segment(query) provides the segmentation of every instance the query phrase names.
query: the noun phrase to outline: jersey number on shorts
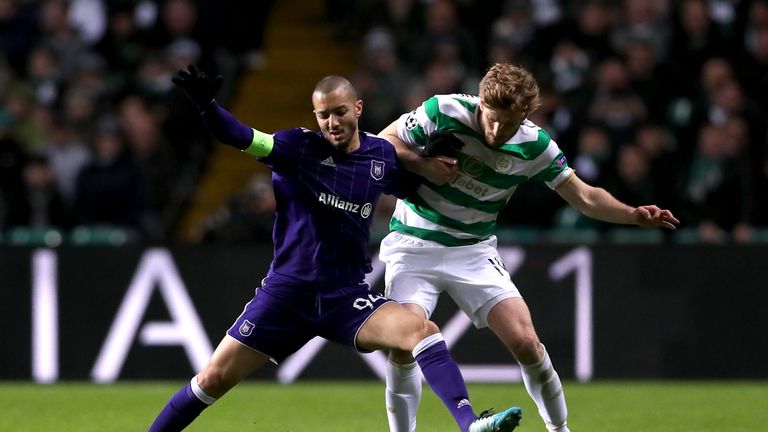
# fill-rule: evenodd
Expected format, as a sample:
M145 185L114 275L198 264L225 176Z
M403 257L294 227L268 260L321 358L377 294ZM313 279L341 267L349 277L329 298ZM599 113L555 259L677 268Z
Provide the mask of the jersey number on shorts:
M494 268L495 269L503 276L505 275L505 267L503 262L497 258L489 258L488 260Z

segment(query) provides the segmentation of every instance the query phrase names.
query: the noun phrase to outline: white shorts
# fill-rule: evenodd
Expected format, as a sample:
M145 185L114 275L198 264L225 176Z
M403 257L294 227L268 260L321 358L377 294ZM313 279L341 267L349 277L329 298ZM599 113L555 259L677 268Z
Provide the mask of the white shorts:
M487 327L487 316L491 308L506 298L521 297L504 266L496 248L496 236L477 244L465 246L448 247L432 241L424 240L398 232L391 232L382 240L379 255L380 260L386 263L385 284L385 293L387 297L402 303L420 304L428 318L434 312L440 293L446 291L473 322L477 328Z

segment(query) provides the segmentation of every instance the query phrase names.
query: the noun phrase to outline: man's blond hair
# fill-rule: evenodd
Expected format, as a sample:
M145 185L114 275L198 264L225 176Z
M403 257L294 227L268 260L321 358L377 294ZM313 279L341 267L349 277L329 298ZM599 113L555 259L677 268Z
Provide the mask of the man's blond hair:
M492 66L481 80L479 87L479 95L482 102L492 108L498 110L513 110L523 114L527 117L541 105L539 94L539 86L535 79L529 71L517 65L497 63Z

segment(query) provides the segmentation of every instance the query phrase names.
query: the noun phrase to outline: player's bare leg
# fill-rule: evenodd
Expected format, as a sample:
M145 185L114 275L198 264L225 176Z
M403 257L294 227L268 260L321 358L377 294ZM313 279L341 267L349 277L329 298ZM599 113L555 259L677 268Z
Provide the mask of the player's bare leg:
M206 408L212 404L238 383L268 361L268 357L262 354L244 346L230 336L225 336L217 348L206 366L192 379L190 383L181 388L168 402L150 427L148 432L174 432L183 430L189 424Z
M397 349L411 352L430 386L450 411L462 432L501 432L514 430L520 419L520 409L515 407L495 415L477 417L470 404L467 389L458 367L450 355L437 326L432 322L421 317L398 304L393 302L384 305L368 319L358 334L357 346L367 349Z
M207 365L197 375L198 384L205 393L211 397L218 399L237 384L267 362L269 358L263 354L245 346L229 336L225 336L217 347Z
M567 419L567 408L560 378L554 369L545 348L540 342L533 325L529 309L522 298L510 298L501 301L491 309L488 315L488 325L511 352L520 363L524 384L535 403L549 431L568 432Z

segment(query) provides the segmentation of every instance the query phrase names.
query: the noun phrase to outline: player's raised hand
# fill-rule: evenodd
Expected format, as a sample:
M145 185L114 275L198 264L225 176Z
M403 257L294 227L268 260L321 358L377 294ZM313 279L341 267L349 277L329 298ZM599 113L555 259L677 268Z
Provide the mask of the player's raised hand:
M671 211L660 208L654 205L638 206L635 210L637 224L644 227L663 227L668 229L675 230L680 221L676 218L675 218Z
M183 90L194 103L201 109L209 105L214 99L221 87L223 82L223 78L220 74L212 78L202 71L198 70L196 66L190 65L187 69L178 71L176 76L172 77L172 82Z

